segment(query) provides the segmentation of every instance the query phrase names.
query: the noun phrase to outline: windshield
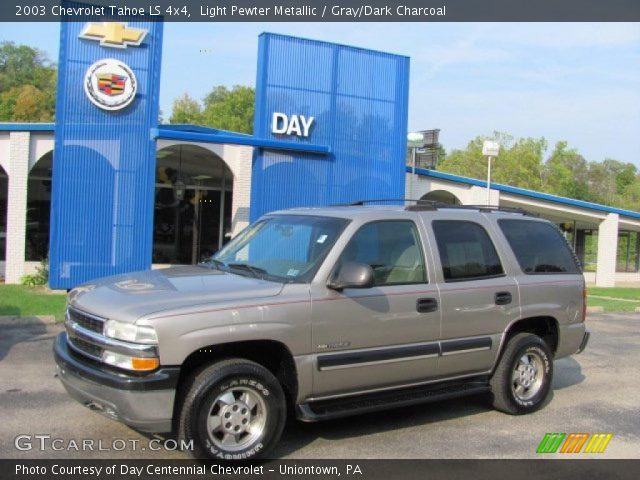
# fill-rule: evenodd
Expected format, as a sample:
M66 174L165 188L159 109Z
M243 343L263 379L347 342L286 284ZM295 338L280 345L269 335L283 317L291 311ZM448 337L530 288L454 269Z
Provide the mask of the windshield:
M208 262L219 269L257 277L289 282L308 282L348 222L346 219L316 216L280 215L265 218L251 225L230 242Z

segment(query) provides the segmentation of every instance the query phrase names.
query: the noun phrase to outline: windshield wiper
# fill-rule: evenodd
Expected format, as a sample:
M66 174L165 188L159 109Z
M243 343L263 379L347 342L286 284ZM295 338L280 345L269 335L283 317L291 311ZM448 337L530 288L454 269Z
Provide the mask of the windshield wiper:
M210 260L211 264L212 263L220 270L227 266L226 265L225 263L219 260L212 258Z
M232 269L241 269L245 270L249 272L256 278L262 278L269 273L264 269L246 264L242 263L231 263L226 266Z
M215 268L219 270L224 271L224 269L227 265L220 261L213 258L210 258L202 262L201 261L199 265L204 266L211 268Z

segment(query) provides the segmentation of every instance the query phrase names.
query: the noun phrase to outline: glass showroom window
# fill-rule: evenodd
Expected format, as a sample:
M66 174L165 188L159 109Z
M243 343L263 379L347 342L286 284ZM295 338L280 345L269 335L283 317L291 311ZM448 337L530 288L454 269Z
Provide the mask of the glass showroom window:
M212 152L204 148L188 144L168 146L158 151L157 158L154 218L153 263L160 264L195 264L207 259L216 252L230 239L233 183L233 175L224 161Z
M6 173L1 166L0 169L0 261L5 261L6 255L6 245L7 223L7 207L8 185L8 178Z
M51 201L52 159L54 155L50 152L40 158L29 173L27 191L26 231L25 260L30 261L40 261L48 258L49 244L49 236Z

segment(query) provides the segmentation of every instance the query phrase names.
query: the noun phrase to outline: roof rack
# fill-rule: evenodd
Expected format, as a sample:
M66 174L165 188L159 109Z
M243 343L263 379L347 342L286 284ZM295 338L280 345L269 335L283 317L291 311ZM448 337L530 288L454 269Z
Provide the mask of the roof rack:
M410 211L435 211L441 209L476 210L483 213L500 212L520 214L526 216L538 217L538 214L529 211L522 208L514 207L504 207L492 205L456 205L432 200L420 199L391 198L381 199L359 200L354 202L341 204L336 204L331 206L364 206L368 204L396 202L416 202L412 205L405 206L405 210Z
M408 198L376 198L368 200L357 200L353 202L343 203L334 203L329 206L333 207L361 207L373 203L407 202L422 202L425 200L415 200Z
M529 211L522 208L514 207L504 207L492 205L462 205L444 204L440 202L435 202L431 205L426 205L418 204L405 207L406 210L411 211L423 211L428 210L449 209L472 210L477 210L483 213L500 212L520 214L524 216L529 216L538 217L538 214Z
M408 202L425 203L431 204L436 202L429 200L418 199L398 198L383 198L381 199L375 199L359 200L351 202L345 203L332 204L329 206L336 207L341 207L364 206L369 204L380 203L384 203L399 202L404 203Z

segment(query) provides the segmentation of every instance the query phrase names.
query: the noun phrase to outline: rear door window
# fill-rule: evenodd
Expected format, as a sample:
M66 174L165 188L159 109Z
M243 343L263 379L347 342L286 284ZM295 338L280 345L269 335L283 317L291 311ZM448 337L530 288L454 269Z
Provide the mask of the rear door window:
M508 220L504 219L497 222L512 249L523 272L527 274L580 274L580 268L571 249L558 229L546 222L523 220Z
M477 223L466 221L435 220L432 224L441 261L444 278L446 282L468 281L503 276L504 271L492 241L484 228Z

